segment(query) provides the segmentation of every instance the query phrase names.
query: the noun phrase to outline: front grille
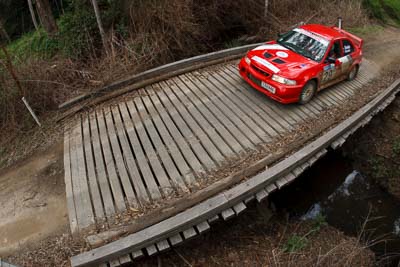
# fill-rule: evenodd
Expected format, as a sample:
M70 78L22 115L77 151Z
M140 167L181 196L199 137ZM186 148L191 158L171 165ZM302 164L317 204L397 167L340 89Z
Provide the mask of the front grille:
M261 86L261 81L254 77L252 74L248 73L248 78L254 83L259 86Z
M252 64L251 65L252 69L253 69L257 72L267 77L271 75L270 74L264 71Z

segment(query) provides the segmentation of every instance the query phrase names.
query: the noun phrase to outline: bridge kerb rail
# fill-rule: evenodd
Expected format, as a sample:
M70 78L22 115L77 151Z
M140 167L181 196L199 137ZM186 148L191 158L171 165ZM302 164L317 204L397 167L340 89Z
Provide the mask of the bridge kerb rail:
M88 93L83 94L69 100L59 105L59 110L65 110L58 120L61 120L80 111L86 106L83 102L88 101L92 102L88 105L94 105L127 93L136 89L142 88L148 85L185 73L198 69L239 58L248 51L262 44L263 43L257 43L223 50L194 57L182 60L168 64L145 71L141 73L130 76Z

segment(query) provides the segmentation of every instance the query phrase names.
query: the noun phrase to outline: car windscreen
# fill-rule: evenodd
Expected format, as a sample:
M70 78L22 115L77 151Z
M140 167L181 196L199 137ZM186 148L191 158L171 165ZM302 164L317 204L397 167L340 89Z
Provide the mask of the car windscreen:
M329 41L321 37L310 32L306 31L302 29L295 29L291 31L284 34L279 38L277 42L281 45L303 56L311 59L315 61L320 62L323 58L329 45Z

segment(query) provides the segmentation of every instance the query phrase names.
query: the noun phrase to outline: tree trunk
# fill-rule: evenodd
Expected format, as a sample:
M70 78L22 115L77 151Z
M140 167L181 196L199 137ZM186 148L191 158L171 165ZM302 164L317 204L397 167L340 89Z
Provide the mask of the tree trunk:
M264 11L264 19L267 19L268 15L268 10L269 0L265 0Z
M7 41L8 42L10 42L11 41L9 36L3 25L2 21L0 19L0 43L2 38L3 39Z
M36 0L36 5L37 9L42 25L45 30L50 36L54 36L58 31L58 28L51 9L49 2L49 0Z
M28 0L29 9L31 14L32 20L33 23L36 30L40 29L39 28L39 27L36 17L32 2L32 0Z
M97 0L91 0L92 2L95 14L98 26L102 40L104 48L105 48L106 52L108 52L108 48L107 43L105 32L103 27L101 18L100 13L100 11L98 5Z
M15 69L12 62L11 58L8 53L6 47L0 43L0 48L3 52L5 57L5 66L7 70L8 70L14 81L15 82L18 89L21 97L25 95L25 93L22 87L16 74Z

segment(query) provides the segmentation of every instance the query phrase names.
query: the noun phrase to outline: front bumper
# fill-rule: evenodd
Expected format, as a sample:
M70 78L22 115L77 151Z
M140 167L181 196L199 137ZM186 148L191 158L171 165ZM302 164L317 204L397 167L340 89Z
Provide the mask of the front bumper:
M289 86L276 82L271 79L272 75L268 75L262 74L249 65L242 59L239 64L239 70L240 74L245 80L248 83L257 90L271 98L281 103L286 104L298 102L303 85ZM261 81L275 88L275 92L274 93L261 86Z

